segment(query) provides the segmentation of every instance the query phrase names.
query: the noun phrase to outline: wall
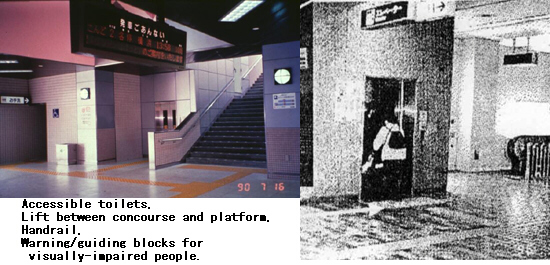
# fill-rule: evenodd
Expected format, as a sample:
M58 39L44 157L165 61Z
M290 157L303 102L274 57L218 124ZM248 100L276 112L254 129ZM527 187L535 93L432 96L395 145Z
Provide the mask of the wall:
M272 178L287 177L299 179L300 173L300 101L299 97L300 85L299 50L300 42L291 42L278 44L264 45L262 51L263 56L264 78L264 106L266 134L267 161L268 177ZM294 93L296 97L296 108L290 109L273 109L273 95L279 93ZM274 78L274 70L281 68L291 68L291 83L286 85L275 85Z
M360 187L360 172L363 142L363 113L362 104L365 93L365 80L366 76L416 80L417 110L428 112L427 129L422 135L415 127L413 158L413 195L445 191L447 181L446 174L448 162L448 152L451 79L452 71L453 19L448 19L397 26L375 30L361 30L360 25L361 11L369 8L372 3L361 4L353 3L314 3L313 14L313 92L315 96L313 103L314 166L315 193L322 196L349 194L358 194Z
M234 73L234 59L224 59L224 60L220 60L204 62L189 64L187 68L194 69L194 75L197 94L196 96L197 104L197 108L199 112L205 109L208 105L231 79L237 74L243 74L248 68L248 60L240 60L242 73ZM236 91L233 84L227 91L205 116L201 120L201 132L206 131L210 125L221 112L233 97L241 94L234 92ZM248 80L243 80L242 85L249 84ZM239 60L235 60L237 63Z
M155 102L172 101L176 101L176 125L182 121L192 112L196 112L197 108L196 91L195 79L196 75L192 69L188 71L183 71L150 75L140 77L140 81L141 121L142 143L142 153L144 156L148 155L148 132L155 132Z
M2 23L0 23L0 53L24 56L28 57L80 64L83 65L94 65L95 61L94 57L74 54L71 54L69 1L8 1L6 2L0 2L0 18L2 18Z
M550 82L550 55L543 53L539 53L539 64L535 66L506 66L502 64L504 55L513 53L512 48L500 46L499 42L476 38L456 39L455 44L452 108L452 117L450 149L451 153L449 164L450 170L473 171L488 171L510 169L510 163L505 155L507 140L519 135L550 135L550 93L548 89ZM518 49L516 52L525 52Z
M117 162L142 158L141 108L140 99L140 77L136 75L118 73L114 73L114 108L116 136L116 156Z
M96 98L90 100L95 101L95 105L97 112L97 160L99 161L112 160L118 158L116 154L119 144L115 136L115 111L114 88L114 72L95 70L95 90ZM138 144L142 143L140 140Z
M313 5L309 5L304 8L300 9L301 17L300 28L301 32L300 37L300 48L306 48L308 57L307 56L308 69L300 69L300 76L300 134L301 152L300 159L300 186L313 186L314 181L313 178L313 107L313 65L312 51L313 35L312 31L313 27L313 20L312 16L313 10Z
M29 89L31 98L34 103L41 103L46 104L47 132L47 158L48 162L56 162L56 144L67 143L77 143L78 139L77 118L77 107L75 98L77 97L76 88L76 73L71 73L62 75L47 77L36 78L29 80ZM60 112L60 117L54 119L52 114L54 108L58 108Z

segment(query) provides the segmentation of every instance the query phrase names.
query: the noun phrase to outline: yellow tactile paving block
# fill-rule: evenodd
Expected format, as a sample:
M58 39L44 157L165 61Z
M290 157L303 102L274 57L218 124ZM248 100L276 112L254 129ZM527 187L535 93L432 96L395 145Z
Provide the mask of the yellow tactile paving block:
M179 192L179 194L171 197L176 198L193 198L223 186L254 173L267 173L267 169L246 168L203 165L186 165L179 168L204 170L221 171L236 172L224 178L210 183L202 182L194 182L186 184L182 184L166 182L160 182L145 180L131 179L103 176L99 175L98 173L140 164L147 163L147 161L139 161L130 163L113 166L87 172L80 171L70 172L60 172L34 169L22 168L16 167L24 164L19 164L0 166L1 169L30 173L47 175L75 177L89 179L127 183L169 187L174 187L169 191Z

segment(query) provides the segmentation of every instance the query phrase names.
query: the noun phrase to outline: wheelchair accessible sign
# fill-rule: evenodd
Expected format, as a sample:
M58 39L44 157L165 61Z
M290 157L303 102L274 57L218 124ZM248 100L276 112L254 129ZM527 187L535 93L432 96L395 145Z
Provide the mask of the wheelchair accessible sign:
M295 109L296 107L296 93L283 93L279 94L273 94L273 109Z

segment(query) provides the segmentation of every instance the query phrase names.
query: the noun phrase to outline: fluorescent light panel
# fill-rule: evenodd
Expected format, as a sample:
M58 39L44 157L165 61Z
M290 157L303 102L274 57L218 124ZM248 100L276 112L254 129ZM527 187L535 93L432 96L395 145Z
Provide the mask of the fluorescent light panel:
M16 64L19 62L16 60L0 60L0 64Z
M32 70L0 70L0 73L31 73L34 71Z
M263 0L247 0L240 2L236 7L220 20L222 22L235 22L248 13L263 2Z

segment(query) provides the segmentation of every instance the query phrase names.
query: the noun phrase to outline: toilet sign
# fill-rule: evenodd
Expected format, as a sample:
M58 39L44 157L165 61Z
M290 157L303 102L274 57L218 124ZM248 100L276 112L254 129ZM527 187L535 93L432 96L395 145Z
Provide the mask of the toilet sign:
M300 68L301 70L306 69L308 69L307 54L307 48L300 48Z

